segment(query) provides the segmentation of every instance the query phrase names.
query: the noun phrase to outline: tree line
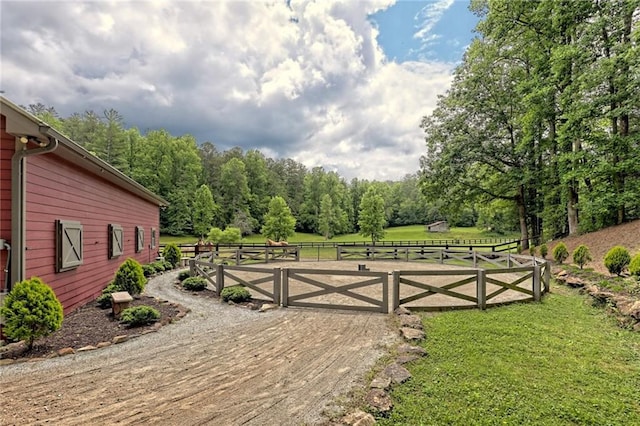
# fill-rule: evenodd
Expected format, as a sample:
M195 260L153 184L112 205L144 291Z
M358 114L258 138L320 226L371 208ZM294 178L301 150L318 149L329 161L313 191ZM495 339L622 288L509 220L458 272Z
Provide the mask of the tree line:
M125 128L124 119L116 110L108 109L100 113L89 111L61 117L54 108L34 103L25 108L94 154L169 202L169 206L160 212L161 233L172 235L190 235L206 237L213 227L223 230L229 227L238 228L243 235L260 232L266 224L269 230L272 226L265 216L274 197L281 197L295 220L295 230L319 234L327 238L342 234L361 231L360 205L364 196L370 188L375 188L375 192L383 201L382 215L385 226L423 224L444 219L439 200L429 200L420 192L417 173L407 174L402 180L384 182L353 179L348 182L335 172L317 166L311 169L290 158L270 159L257 150L244 151L237 147L222 151L212 142L198 143L192 135L173 136L165 130L151 130L142 135L137 128ZM475 220L471 212L457 221L463 225L475 225Z
M467 50L462 63L456 68L452 87L439 100L437 108L422 120L428 148L421 160L421 186L426 196L442 198L444 214L469 205L476 205L481 215L490 222L500 218L518 224L523 241L533 236L544 240L563 235L594 230L640 217L640 0L601 1L597 0L473 0L469 8L482 18L476 29L478 35Z

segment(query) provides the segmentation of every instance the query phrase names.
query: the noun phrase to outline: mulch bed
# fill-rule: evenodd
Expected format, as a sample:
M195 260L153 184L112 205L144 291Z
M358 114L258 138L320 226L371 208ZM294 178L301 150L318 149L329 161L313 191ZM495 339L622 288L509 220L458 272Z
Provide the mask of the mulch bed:
M31 351L26 351L24 344L11 344L0 348L0 359L33 358L44 358L56 355L59 350L65 348L79 349L88 346L95 346L103 342L112 342L114 337L124 335L138 335L151 330L157 330L158 325L154 324L131 328L119 323L112 315L111 309L101 309L96 303L92 302L78 309L65 317L61 328L48 336L37 339ZM146 305L157 309L161 314L160 323L164 325L173 321L183 309L178 305L146 296L136 296L130 306Z

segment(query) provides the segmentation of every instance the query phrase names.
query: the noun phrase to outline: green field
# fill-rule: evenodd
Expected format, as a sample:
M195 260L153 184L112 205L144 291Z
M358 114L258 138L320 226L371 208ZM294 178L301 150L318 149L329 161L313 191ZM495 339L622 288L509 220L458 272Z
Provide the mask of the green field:
M430 424L467 425L524 424L547 425L623 425L640 424L640 334L620 329L612 318L601 309L590 306L574 291L555 286L542 303L514 305L482 311L461 311L423 317L427 339L422 345L430 355L407 366L413 376L408 382L393 389L394 409L389 417L377 419L379 425L423 425Z
M474 227L464 228L451 228L450 232L438 233L426 233L424 225L411 225L409 226L395 227L386 229L385 238L381 241L406 241L411 240L415 241L448 239L446 240L462 240L494 238L513 239L519 238L518 234L514 233L501 235L480 230ZM302 233L296 233L288 241L292 243L301 242L322 242L326 241L347 242L370 242L370 240L358 234L348 234L336 236L329 240L325 240L321 235ZM193 236L175 236L161 235L160 240L161 244L173 243L180 244L193 244L197 242L198 238ZM259 234L255 234L242 239L244 243L264 243L266 238Z

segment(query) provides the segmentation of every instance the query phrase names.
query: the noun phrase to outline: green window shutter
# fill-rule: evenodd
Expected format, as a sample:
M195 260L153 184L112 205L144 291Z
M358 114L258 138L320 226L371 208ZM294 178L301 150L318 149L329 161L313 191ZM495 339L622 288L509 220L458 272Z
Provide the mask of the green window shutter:
M144 228L140 227L136 227L136 252L142 252L144 249Z
M74 221L56 220L56 272L61 272L77 268L83 263L83 227L80 222Z
M122 226L115 224L109 224L109 259L117 257L123 254L124 250L124 234Z

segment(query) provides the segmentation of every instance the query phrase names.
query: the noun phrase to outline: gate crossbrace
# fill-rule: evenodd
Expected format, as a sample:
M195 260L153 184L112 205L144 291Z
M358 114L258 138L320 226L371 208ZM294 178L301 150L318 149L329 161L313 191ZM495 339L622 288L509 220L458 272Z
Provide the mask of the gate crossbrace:
M274 298L273 294L257 286L257 284L268 282L274 279L271 277L265 277L255 280L251 281L247 281L236 276L230 273L225 270L225 276L235 280L238 283L248 287L268 297Z
M470 277L463 280L448 284L441 287L432 286L427 284L417 282L403 278L400 279L400 283L407 284L413 287L424 289L427 292L420 293L400 300L400 304L409 302L431 296L437 293L452 297L461 299L477 303L477 298L460 293L449 291L447 290L475 281L476 277Z
M325 289L309 293L307 293L289 297L289 301L294 301L327 294L336 293L342 294L355 299L378 306L382 306L380 301L365 296L350 292L350 290L375 284L382 283L381 277L354 283L339 287L332 286L297 274L298 273L291 273L288 279L294 279Z

